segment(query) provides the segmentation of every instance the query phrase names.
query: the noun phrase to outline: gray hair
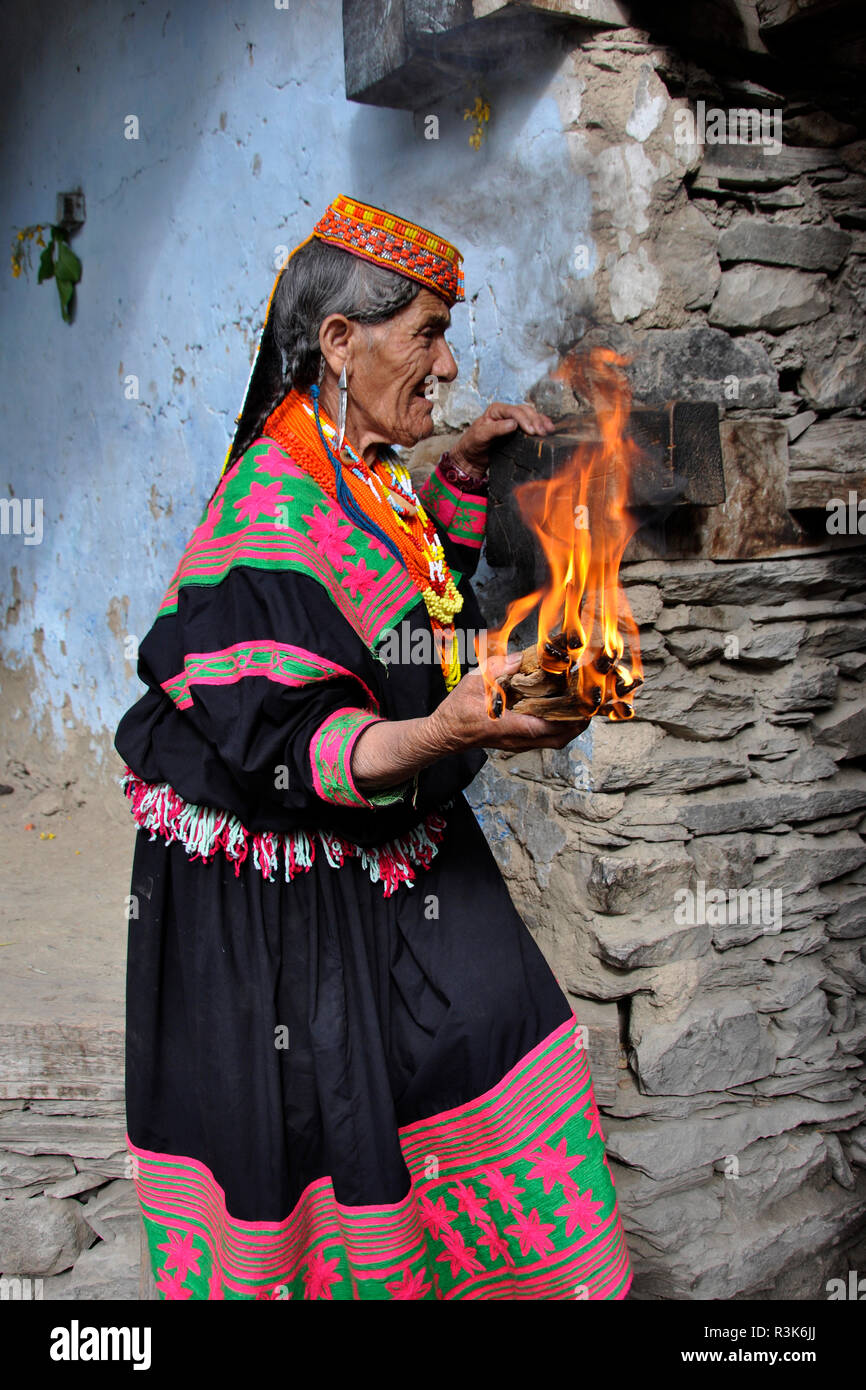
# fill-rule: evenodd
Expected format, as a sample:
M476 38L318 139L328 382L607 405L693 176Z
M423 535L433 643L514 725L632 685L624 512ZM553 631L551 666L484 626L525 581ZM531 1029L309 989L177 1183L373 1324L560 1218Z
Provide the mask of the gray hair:
M421 287L419 283L396 272L360 258L314 237L294 254L283 271L274 296L273 315L273 338L281 358L285 388L305 389L320 379L324 365L319 345L319 330L326 317L336 313L361 324L377 324L387 320L414 300Z
M279 277L262 339L262 347L226 467L230 467L260 435L266 420L292 388L304 390L321 379L325 363L319 347L319 329L329 314L339 313L356 322L373 325L385 321L412 302L421 288L419 283L399 273L374 264L313 237L292 255Z

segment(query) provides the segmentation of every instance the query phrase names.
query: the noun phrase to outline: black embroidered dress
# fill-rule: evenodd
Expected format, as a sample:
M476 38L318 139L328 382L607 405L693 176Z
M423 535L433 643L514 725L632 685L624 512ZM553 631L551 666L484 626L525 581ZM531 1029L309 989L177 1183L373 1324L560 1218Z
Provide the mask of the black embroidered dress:
M386 547L359 528L277 442L261 437L226 474L187 547L153 626L140 647L139 673L148 690L121 721L116 738L137 825L128 959L127 1108L129 1145L159 1290L166 1299L623 1299L631 1275L586 1058L571 1008L515 908L463 791L486 759L480 751L445 757L401 787L366 798L351 780L351 747L369 721L429 714L447 693L439 661L412 661L413 640L430 646L430 624L422 597ZM484 500L458 492L437 470L421 493L465 602L458 621L464 629L485 625L470 584L484 531ZM400 660L382 660L383 642L397 631Z

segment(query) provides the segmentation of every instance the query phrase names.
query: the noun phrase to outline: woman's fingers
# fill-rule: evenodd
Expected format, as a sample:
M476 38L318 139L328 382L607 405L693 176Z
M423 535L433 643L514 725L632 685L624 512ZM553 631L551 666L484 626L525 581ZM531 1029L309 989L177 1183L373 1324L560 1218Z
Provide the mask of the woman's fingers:
M486 665L486 671L489 676L495 679L506 675L513 674L520 666L522 659L522 652L516 651L502 654L493 654L488 657Z
M544 747L562 748L579 736L588 726L588 719L548 720L534 715L520 714L504 708L498 718L491 718L488 707L487 694L480 669L468 673L440 707L443 717L457 729L463 728L468 743L511 751L518 751ZM496 681L518 670L522 660L522 652L492 654L487 661L486 671L488 678Z
M588 724L587 720L580 719L570 720L546 720L540 717L509 712L507 716L510 726L507 730L508 733L531 740L547 737L556 737L563 736L569 741L584 731Z
M544 726L544 732L535 734L521 733L507 729L503 730L497 729L496 734L486 746L498 747L508 751L526 751L536 748L549 747L559 749L565 747L583 732L587 726L588 721L555 721L533 720Z
M552 419L538 411L530 405L524 404L511 404L500 402L494 402L489 408L492 419L507 419L515 421L527 434L545 434L555 430L555 425Z

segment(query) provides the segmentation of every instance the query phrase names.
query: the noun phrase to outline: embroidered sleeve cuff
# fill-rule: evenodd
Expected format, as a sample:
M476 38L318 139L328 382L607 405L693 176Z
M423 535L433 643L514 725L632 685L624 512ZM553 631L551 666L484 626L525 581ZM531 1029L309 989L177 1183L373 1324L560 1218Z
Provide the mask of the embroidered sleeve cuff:
M403 783L396 786L387 788L377 793L370 795L370 803L375 806L386 806L405 801L407 794L413 787L413 779L409 778Z
M323 800L343 806L372 808L379 804L387 804L400 798L395 794L399 789L388 789L390 799L387 803L375 797L367 799L354 783L351 770L352 752L356 741L362 731L374 723L383 722L383 718L368 710L347 707L334 711L316 731L310 743L310 756L313 782L316 792Z
M486 522L487 498L483 495L465 493L445 478L439 464L422 487L419 495L423 505L430 513L438 527L447 532L452 541L480 551L483 540Z

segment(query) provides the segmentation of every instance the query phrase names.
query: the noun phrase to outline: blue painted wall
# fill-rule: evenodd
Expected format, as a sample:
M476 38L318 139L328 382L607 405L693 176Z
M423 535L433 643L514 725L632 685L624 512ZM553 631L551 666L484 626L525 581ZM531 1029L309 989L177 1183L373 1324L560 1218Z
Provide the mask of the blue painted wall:
M553 343L574 305L563 292L575 243L588 242L589 198L585 182L570 169L551 60L527 65L520 82L487 83L493 121L480 151L470 148L462 93L438 106L439 140L424 139L424 116L348 103L344 94L340 0L293 0L287 11L269 3L110 3L100 0L50 8L6 0L0 82L7 108L2 159L3 221L10 243L18 227L53 220L57 191L82 187L88 220L73 244L84 265L74 325L62 323L54 285L37 286L35 276L1 279L3 495L44 499L43 543L25 546L23 536L0 535L0 679L5 693L3 719L38 732L46 746L62 746L71 728L91 735L95 762L102 759L119 716L141 690L124 640L143 636L221 466L242 396L281 248L297 245L336 192L346 192L430 224L464 250L468 303L455 309L451 339L462 373L451 416L468 418L493 398L520 399L553 359ZM140 139L124 138L129 115L139 119ZM138 377L138 399L128 398L130 376Z

